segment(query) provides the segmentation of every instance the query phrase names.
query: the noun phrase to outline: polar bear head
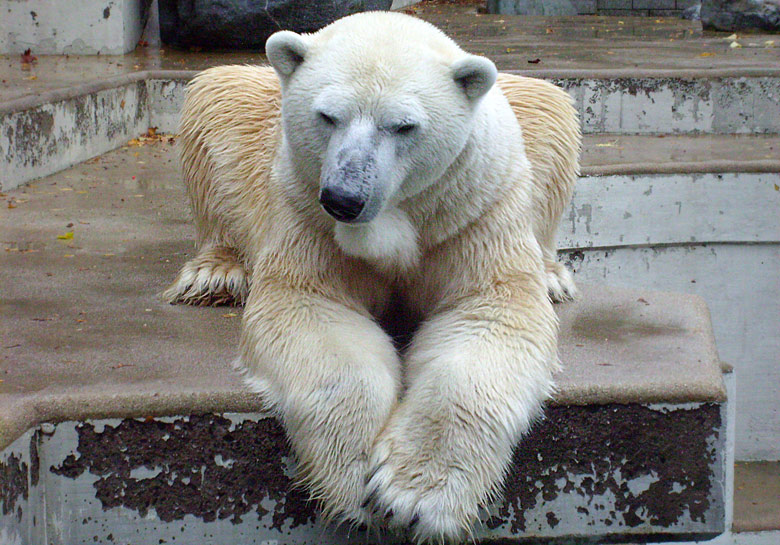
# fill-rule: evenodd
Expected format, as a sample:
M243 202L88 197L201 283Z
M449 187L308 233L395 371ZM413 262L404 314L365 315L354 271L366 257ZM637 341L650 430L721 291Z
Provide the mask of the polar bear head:
M319 186L319 199L324 210L340 222L357 226L374 222L384 215L393 215L399 204L439 180L462 151L472 130L476 110L482 98L494 84L497 74L495 66L488 59L467 54L439 30L424 21L400 13L370 12L346 17L313 34L298 34L288 31L277 32L267 40L266 53L282 83L282 119L287 149L302 180Z

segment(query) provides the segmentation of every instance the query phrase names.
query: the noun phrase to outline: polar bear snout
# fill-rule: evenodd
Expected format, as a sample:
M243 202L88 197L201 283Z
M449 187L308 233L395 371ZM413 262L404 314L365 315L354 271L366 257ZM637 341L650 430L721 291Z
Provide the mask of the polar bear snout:
M347 190L338 186L326 186L320 192L319 201L325 211L335 219L342 222L350 223L354 221L359 217L365 206L366 202L365 198L361 194Z

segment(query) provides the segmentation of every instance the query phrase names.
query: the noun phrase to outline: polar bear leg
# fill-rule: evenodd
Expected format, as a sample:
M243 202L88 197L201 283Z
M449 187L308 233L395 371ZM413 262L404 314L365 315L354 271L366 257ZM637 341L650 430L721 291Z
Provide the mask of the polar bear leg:
M511 459L514 446L539 413L543 402L552 390L552 374L558 364L555 355L556 318L541 281L532 296L519 303L476 297L426 321L416 335L407 357L409 387L404 398L375 444L364 503L381 519L386 517L391 527L409 528L417 542L455 540L469 533L478 516L479 509L495 499Z
M577 300L579 292L574 281L572 273L562 264L556 261L554 252L552 257L546 257L544 260L546 282L550 299L555 303Z
M311 289L296 289L285 282L255 278L246 306L238 366L250 388L259 393L280 416L296 456L298 477L322 507L324 520L357 524L368 522L367 512L361 506L370 449L396 403L400 386L400 362L389 336L365 313Z
M238 255L233 249L223 245L205 244L199 251L197 256L184 265L172 285L162 293L162 298L172 304L179 303L194 305L242 305L246 299L249 284L247 270Z

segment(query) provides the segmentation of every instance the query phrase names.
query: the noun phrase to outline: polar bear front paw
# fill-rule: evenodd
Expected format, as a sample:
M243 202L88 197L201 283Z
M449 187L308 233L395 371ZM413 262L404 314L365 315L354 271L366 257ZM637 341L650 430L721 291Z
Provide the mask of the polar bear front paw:
M546 279L549 297L555 303L577 300L579 292L574 281L572 273L562 264L557 262L547 262L545 265Z
M249 290L248 273L233 249L221 246L208 246L201 249L195 258L187 262L182 268L173 284L161 294L162 298L172 304L179 303L200 306L233 305L243 305Z
M470 534L473 526L478 518L479 508L487 499L489 495L481 486L477 468L458 463L456 453L452 453L444 459L439 460L429 453L423 452L409 441L396 434L388 433L376 443L373 453L363 506L371 511L376 519L397 530L408 530L416 542L452 542Z

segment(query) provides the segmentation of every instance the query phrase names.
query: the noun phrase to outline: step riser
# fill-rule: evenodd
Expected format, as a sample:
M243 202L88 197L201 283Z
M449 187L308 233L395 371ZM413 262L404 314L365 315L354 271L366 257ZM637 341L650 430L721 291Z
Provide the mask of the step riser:
M187 78L165 79L142 73L122 80L132 80L107 88L69 96L65 93L54 93L46 103L36 104L25 99L14 100L0 108L0 149L5 150L3 158L7 166L0 182L2 190L9 190L120 146L152 125L162 132L175 132ZM585 134L605 133L632 134L746 133L780 134L780 78L774 77L700 79L646 78L590 79L586 78L550 78L571 93L581 116L583 130Z
M653 175L582 176L577 182L571 204L562 216L558 245L562 249L603 248L676 244L731 243L777 243L780 239L780 225L775 214L780 208L780 173L747 173L693 174Z
M0 454L0 481L5 474L1 521L9 543L49 543L63 545L113 541L140 543L196 543L208 538L224 544L278 542L292 544L315 543L365 543L365 534L324 533L303 491L291 491L289 451L279 424L266 414L207 415L201 416L58 423L52 430L29 432ZM491 539L522 537L522 541L583 536L593 540L613 535L702 538L724 530L725 443L726 404L693 403L680 405L620 405L549 407L546 417L522 443L515 456L515 467L507 481L506 500L492 509L480 536Z

